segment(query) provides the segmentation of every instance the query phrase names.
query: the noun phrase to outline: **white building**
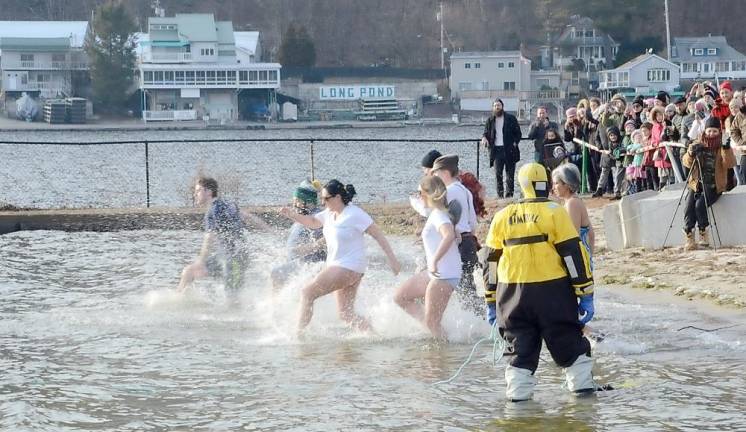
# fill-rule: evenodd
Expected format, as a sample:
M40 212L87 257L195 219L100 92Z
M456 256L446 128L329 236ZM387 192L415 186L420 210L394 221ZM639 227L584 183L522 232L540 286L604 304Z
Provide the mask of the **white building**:
M654 54L645 53L615 68L599 72L599 91L608 93L623 92L627 90L635 94L655 94L660 91L665 91L671 94L680 84L680 73L679 66Z
M174 17L150 17L148 23L148 33L141 35L138 42L139 70L139 83L143 98L143 117L145 121L164 120L182 120L204 118L235 120L241 118L268 118L273 112L275 104L275 92L280 86L280 65L276 63L261 63L261 46L258 32L234 32L231 21L215 21L213 14L178 14Z
M705 37L680 37L674 38L671 48L671 60L681 67L681 78L690 80L709 79L746 79L746 56L728 45L725 36L707 36Z
M496 97L502 99L506 111L519 112L522 93L531 91L531 61L523 56L519 51L495 51L491 52L465 52L455 53L450 56L451 73L449 79L449 83L452 99L459 100L460 108L467 111L490 111L492 103Z
M24 92L35 98L42 99L78 95L79 87L87 82L88 62L83 47L88 28L88 21L0 21L0 75L2 82L1 89L6 101L15 100Z

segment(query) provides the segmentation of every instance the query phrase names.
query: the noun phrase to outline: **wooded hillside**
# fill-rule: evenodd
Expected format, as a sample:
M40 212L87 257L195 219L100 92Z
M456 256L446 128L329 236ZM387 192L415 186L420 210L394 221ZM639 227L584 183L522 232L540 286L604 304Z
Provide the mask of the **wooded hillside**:
M271 58L276 55L282 33L292 21L305 26L315 42L318 66L359 66L375 64L417 68L440 67L440 25L436 18L439 0L160 0L168 15L183 12L214 12L218 19L232 20L236 29L254 29L262 32L266 49ZM447 37L445 45L451 51L530 48L545 41L548 33L565 25L567 16L575 14L588 15L622 44L621 60L632 57L648 47L663 50L665 34L662 0L444 0L444 20ZM746 4L745 0L670 0L672 36L726 35L732 46L746 54L746 32L741 31ZM1 0L0 20L89 20L92 10L104 0ZM148 16L152 15L151 0L126 0L126 4L143 30Z

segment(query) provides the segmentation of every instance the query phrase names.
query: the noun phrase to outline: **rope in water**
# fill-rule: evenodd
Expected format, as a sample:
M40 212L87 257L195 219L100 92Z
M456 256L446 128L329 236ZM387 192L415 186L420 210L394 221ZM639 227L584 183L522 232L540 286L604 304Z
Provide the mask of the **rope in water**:
M479 345L486 341L493 340L493 352L492 354L493 366L497 364L502 358L505 347L505 342L503 338L499 336L499 332L497 330L497 323L495 322L491 329L490 335L477 341L466 360L462 364L451 378L433 383L433 385L449 384L456 379L467 365L470 363Z

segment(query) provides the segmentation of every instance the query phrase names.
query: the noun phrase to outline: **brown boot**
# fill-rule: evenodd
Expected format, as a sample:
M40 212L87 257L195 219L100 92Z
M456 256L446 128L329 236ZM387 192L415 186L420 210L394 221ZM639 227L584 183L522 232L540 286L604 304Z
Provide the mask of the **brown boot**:
M706 229L700 229L699 232L699 237L698 246L705 247L709 247L710 245L708 233Z
M691 250L695 250L697 249L697 245L695 241L694 231L693 230L689 232L685 231L684 230L685 238L686 243L685 241L684 249L689 251Z

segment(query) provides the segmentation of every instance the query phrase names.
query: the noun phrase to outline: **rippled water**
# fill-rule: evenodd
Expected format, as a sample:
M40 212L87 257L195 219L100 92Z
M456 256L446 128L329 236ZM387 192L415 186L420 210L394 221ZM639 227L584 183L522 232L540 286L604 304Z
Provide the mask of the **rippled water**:
M444 345L433 344L422 329L392 303L394 286L412 272L420 249L410 238L393 238L393 246L405 264L405 275L395 279L385 268L382 256L371 243L372 261L361 287L356 309L371 317L378 336L355 335L339 323L331 297L319 301L307 340L293 338L299 286L311 271L296 276L274 302L269 294L268 269L281 253L279 237L253 234L257 252L250 273L251 282L238 308L227 307L218 285L201 282L189 297L176 297L168 290L176 284L179 271L198 251L200 232L156 232L72 233L36 231L0 236L0 371L0 430L33 430L379 430L743 430L746 380L741 370L746 360L743 327L707 333L691 329L676 331L683 326L718 327L730 322L699 314L690 307L652 304L599 286L595 327L608 335L595 349L597 379L620 387L587 399L576 399L561 388L562 375L545 354L538 373L540 381L534 402L515 405L504 402L503 363L491 366L491 347L480 348L472 364L451 384L432 386L433 382L448 378L468 355L474 342L488 333L488 327L460 309L452 299L444 324L453 341Z
M296 185L311 174L310 142L272 142L271 139L333 138L338 139L401 139L401 142L315 142L314 147L314 175L323 181L335 178L356 185L360 202L404 201L414 190L421 173L419 167L420 160L430 149L437 148L443 153L455 153L461 156L461 168L477 173L477 144L482 132L482 127L434 126L416 127L325 130L293 130L239 131L235 130L155 131L114 132L110 131L46 131L0 132L0 184L25 186L0 190L0 205L6 203L21 207L53 208L66 207L141 207L146 205L146 185L145 146L141 144L91 146L2 144L3 141L73 142L202 139L245 139L250 141L233 143L153 143L149 144L148 163L151 206L183 206L192 205L190 187L197 174L208 174L220 180L222 192L244 204L264 205L285 203ZM481 149L480 175L491 196L495 194L494 171L490 169L486 151ZM408 139L458 140L469 139L469 143L411 143ZM528 140L521 143L523 160L532 159L532 145Z

